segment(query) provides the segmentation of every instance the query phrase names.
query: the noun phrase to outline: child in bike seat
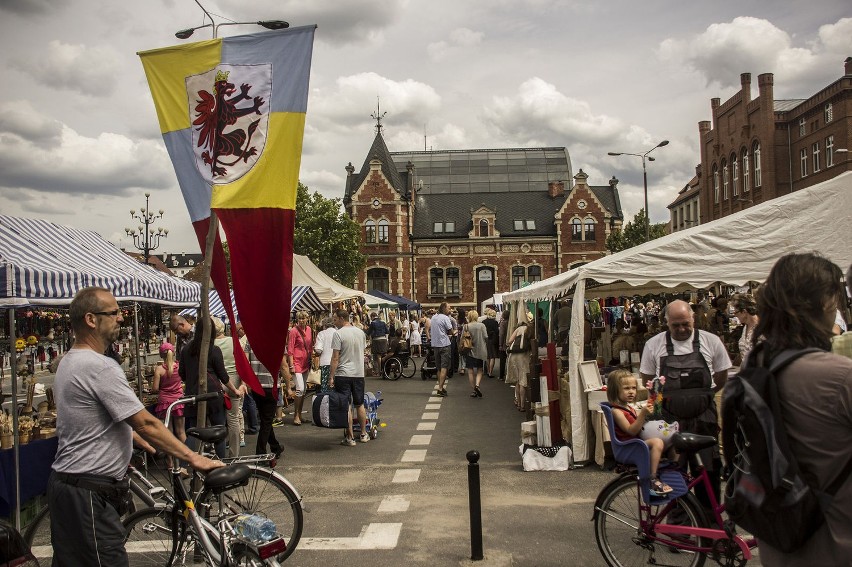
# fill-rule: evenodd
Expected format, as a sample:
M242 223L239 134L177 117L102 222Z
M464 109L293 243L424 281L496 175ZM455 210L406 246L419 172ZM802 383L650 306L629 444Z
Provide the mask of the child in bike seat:
M624 441L638 437L642 427L653 411L653 403L651 399L637 412L629 405L635 402L638 386L638 382L635 376L627 370L619 369L609 373L607 377L607 397L612 407L612 414L616 430L615 432L617 439ZM672 491L671 487L660 480L657 470L664 447L663 439L651 438L645 440L650 452L650 471L651 475L650 488L651 492L658 496L662 496Z

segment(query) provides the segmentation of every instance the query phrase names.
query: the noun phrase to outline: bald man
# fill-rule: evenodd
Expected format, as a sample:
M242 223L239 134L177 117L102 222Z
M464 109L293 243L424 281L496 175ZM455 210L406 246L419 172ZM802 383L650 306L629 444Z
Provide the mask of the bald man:
M656 335L646 342L641 361L640 372L643 383L660 376L666 376L663 392L662 418L668 422L677 421L681 431L718 437L717 409L713 394L723 387L727 379L727 371L732 365L727 350L719 337L712 333L694 328L694 319L691 306L683 301L677 300L668 304L666 310L667 330ZM719 472L721 465L718 444L700 452L701 459L709 472L714 491L719 497ZM709 502L703 490L696 490L696 494L705 506L709 508Z

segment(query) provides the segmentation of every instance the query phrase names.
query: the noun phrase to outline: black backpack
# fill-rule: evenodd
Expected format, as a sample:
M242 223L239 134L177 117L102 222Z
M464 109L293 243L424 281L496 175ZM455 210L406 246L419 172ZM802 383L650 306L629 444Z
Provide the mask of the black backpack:
M750 354L747 366L726 382L723 401L723 439L726 462L732 467L732 474L727 482L724 500L727 514L733 522L769 545L786 553L798 550L825 522L824 511L829 506L835 493L849 476L852 459L825 492L814 489L809 475L800 470L797 461L790 448L781 412L776 380L781 369L802 355L822 350L814 348L782 351L767 367L763 345L759 344Z

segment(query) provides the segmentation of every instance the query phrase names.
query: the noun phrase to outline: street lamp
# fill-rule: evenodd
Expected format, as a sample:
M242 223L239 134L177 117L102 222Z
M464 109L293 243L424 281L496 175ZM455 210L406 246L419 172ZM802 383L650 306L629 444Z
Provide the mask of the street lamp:
M267 29L274 30L284 29L289 27L289 23L282 20L267 20L248 22L224 22L216 24L208 11L200 4L199 0L195 0L206 16L210 19L210 23L195 27L189 28L176 32L175 36L180 39L187 39L193 35L194 31L209 27L213 27L213 39L217 37L218 28L222 26L231 25L258 25Z
M647 156L655 149L665 146L669 144L669 140L664 140L649 150L642 154L622 152L608 152L608 155L613 156L617 156L626 155L639 157L642 159L643 171L644 193L644 203L646 219L646 242L650 241L650 218L648 206L648 191L646 165L646 157L648 161L655 161L655 158Z
M169 230L159 226L156 231L150 226L158 219L162 218L164 214L164 210L160 209L157 214L150 210L149 205L150 193L145 192L146 206L140 209L139 214L133 209L130 210L131 218L142 223L137 229L125 228L126 235L132 237L134 247L143 252L144 263L148 266L149 260L150 252L157 249L160 243L160 239L167 238Z

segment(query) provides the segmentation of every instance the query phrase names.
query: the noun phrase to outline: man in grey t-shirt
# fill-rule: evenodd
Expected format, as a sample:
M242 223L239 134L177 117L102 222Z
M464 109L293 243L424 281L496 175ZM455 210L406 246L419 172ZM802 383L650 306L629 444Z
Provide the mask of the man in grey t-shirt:
M366 411L364 405L364 360L366 345L366 337L363 332L350 324L348 311L339 308L334 314L334 324L338 328L332 340L332 347L333 353L331 362L329 384L335 391L352 397L352 402L356 409L361 431L360 442L368 442L370 438L366 431ZM340 444L351 446L355 445L351 414L347 429L347 435Z
M59 363L54 386L57 409L57 426L58 448L48 486L48 493L55 566L105 565L118 566L129 565L124 546L125 534L120 517L119 508L128 488L126 476L134 439L142 447L153 452L153 446L173 456L184 460L199 471L208 471L223 465L191 451L168 431L158 419L146 411L128 384L123 372L116 362L102 354L110 343L116 340L123 319L115 297L107 289L91 287L79 291L70 305L70 319L76 342Z

